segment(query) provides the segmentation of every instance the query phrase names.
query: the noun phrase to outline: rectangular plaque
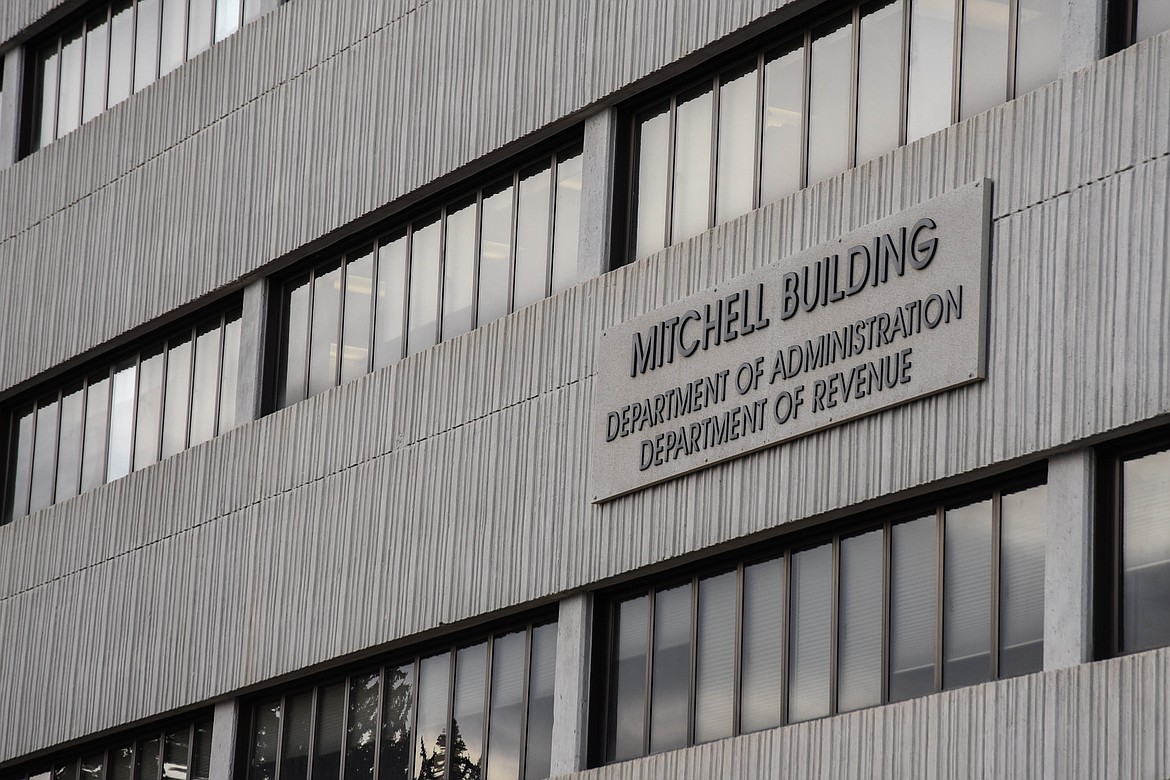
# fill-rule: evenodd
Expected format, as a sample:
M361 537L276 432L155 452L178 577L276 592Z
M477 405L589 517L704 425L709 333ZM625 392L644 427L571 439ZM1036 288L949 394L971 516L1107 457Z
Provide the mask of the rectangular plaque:
M846 235L615 326L603 334L593 391L591 482L593 502L603 501L833 425L985 378L990 182L982 179Z

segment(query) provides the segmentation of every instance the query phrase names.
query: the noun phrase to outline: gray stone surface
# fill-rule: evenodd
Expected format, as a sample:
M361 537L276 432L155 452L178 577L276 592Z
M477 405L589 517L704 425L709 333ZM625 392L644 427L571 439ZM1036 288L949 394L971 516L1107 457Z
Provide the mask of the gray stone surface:
M1044 669L1055 669L1084 663L1093 659L1092 634L1092 561L1094 512L1095 460L1091 448L1051 456L1048 465L1048 510L1046 531Z
M236 746L235 738L240 721L238 699L216 702L214 710L210 772L210 778L217 780L226 780L235 777L235 768Z
M590 679L589 671L592 648L592 620L593 600L591 594L581 593L565 597L559 604L556 671L556 686L554 699L551 773L557 775L584 769L587 765L587 735Z
M578 277L581 282L594 278L609 270L610 259L612 255L612 213L617 126L617 110L607 107L585 119L584 127L579 249L578 254Z
M20 87L23 80L24 48L17 46L0 55L3 62L3 94L0 100L0 169L4 169L14 163L17 156L19 131Z

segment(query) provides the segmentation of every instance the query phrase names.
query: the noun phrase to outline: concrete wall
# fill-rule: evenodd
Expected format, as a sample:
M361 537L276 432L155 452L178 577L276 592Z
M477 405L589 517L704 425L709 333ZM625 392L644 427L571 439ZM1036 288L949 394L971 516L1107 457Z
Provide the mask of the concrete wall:
M492 612L513 610L667 560L868 502L890 500L992 467L1035 459L1101 433L1170 415L1168 214L1170 202L1170 35L1163 35L1010 103L457 339L253 423L89 493L0 528L0 702L0 761L210 699L318 664ZM8 387L228 284L322 234L527 133L549 125L765 11L764 3L579 3L569 12L503 2L472 8L462 2L330 4L299 0L258 22L119 108L0 175L0 193L22 192L13 209L0 209L0 387ZM602 328L985 176L995 182L988 380L837 428L596 507L588 504L590 402ZM1114 776L1127 776L1117 744L1149 745L1164 729L1167 655L1160 653L964 691L599 771L603 776L718 776L704 768L773 766L800 748L813 774L841 751L915 735L931 748L887 759L923 762L913 774L946 776L976 755L964 728L997 729L988 713L1014 702L1002 749L1033 751L1053 712L1076 708L1066 732L1044 737L1041 770L1056 772L1068 744ZM1095 708L1126 707L1123 693L1138 683L1156 688L1129 693L1142 716L1118 716L1111 740L1093 735ZM515 84L487 111L484 96L499 83ZM510 35L522 44L513 51L485 44ZM1167 772L1164 751L1142 765ZM469 89L475 111L456 110Z

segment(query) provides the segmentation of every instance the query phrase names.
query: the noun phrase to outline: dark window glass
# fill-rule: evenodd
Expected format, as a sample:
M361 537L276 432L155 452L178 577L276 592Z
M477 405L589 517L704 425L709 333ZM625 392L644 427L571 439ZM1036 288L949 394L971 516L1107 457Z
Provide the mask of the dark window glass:
M413 745L414 676L415 672L414 663L390 667L385 670L385 686L382 716L382 734L380 752L379 780L407 780L410 774Z
M648 629L648 597L643 596L623 602L619 605L615 627L616 645L610 695L610 706L607 744L609 750L608 761L621 761L641 755L645 752L643 745L645 717Z
M1047 489L1042 485L1026 490L1004 495L1001 504L1000 620L999 674L1001 678L1039 671L1043 668L1044 600L1045 522L1047 507Z
M528 728L526 740L525 780L537 780L548 777L550 772L556 655L557 627L555 622L531 628L532 646L530 664Z
M659 752L687 745L687 712L689 704L689 671L691 664L691 626L692 594L691 584L657 592L654 599L653 644L651 699L650 752Z
M977 3L973 0L964 4L960 101L960 118L966 118L1004 102L1008 95L1007 82L1009 45L1009 0L981 0Z
M377 278L378 289L375 316L375 327L374 368L384 367L401 359L403 355L407 282L406 234L401 233L379 243Z
M450 682L450 653L442 653L422 660L420 668L417 723L418 745L415 774L418 780L443 780L447 751L447 730L448 694Z
M947 511L945 516L943 606L943 684L948 688L980 683L991 679L992 573L994 545L992 535L992 502L988 500Z
M39 402L36 414L36 423L32 465L32 481L30 495L30 512L34 512L52 504L55 491L55 474L56 470L59 411L59 404L56 397Z
M511 293L512 240L514 188L511 177L507 181L485 191L483 195L483 206L478 287L478 323L482 325L505 315L510 311Z
M715 223L720 223L752 210L755 176L755 141L757 134L756 112L758 67L753 61L748 68L726 74L721 79L719 98L717 182Z
M83 780L104 780L105 775L104 766L104 754L100 754L85 757L81 760L79 777Z
M769 203L799 189L801 185L801 155L804 84L804 49L799 46L770 56L764 67L764 90L761 191L761 203Z
M137 92L155 81L158 73L160 7L161 0L136 0L136 42L134 56L134 91Z
M162 739L154 738L139 743L136 753L136 780L152 780L160 776L161 766L161 757Z
M348 780L361 780L374 777L375 757L378 723L379 674L374 673L352 677L350 684L348 716L346 726L346 753L344 777Z
M278 700L258 706L255 711L255 719L248 776L250 780L275 780L276 773L281 717L281 704Z
M483 751L483 737L487 676L487 642L469 646L457 651L450 752L450 777L454 780L476 780L480 779Z
M439 214L427 221L416 225L411 240L409 313L408 318L409 333L407 354L414 354L435 344L438 337L438 314L439 300L441 225Z
M133 468L136 470L157 462L159 456L164 368L164 352L160 347L142 355L138 370L138 381L136 407L137 414L134 432L134 451Z
M789 721L796 722L828 715L830 711L830 661L831 655L833 554L831 544L792 554L791 589L790 648Z
M520 772L520 751L524 709L526 632L520 631L499 637L494 640L492 649L491 694L487 756L487 780L517 780Z
M194 742L192 748L192 762L190 776L191 780L210 780L212 743L213 737L213 727L211 718L195 723L194 730Z
M578 244L580 220L580 208L582 181L582 153L579 148L558 156L556 174L555 217L553 243L552 293L560 292L574 285L578 280Z
M130 744L114 748L110 751L109 760L109 780L133 780L134 766L134 745Z
M884 532L880 529L841 540L838 628L838 710L843 712L880 704L882 697L882 634L884 593L883 588Z
M783 663L785 578L783 557L744 567L744 574L741 703L741 731L745 733L779 726L781 722L781 686Z
M900 97L902 89L902 46L903 0L893 0L864 8L860 23L860 49L859 54L856 158L859 163L867 161L899 146L901 108Z
M937 604L937 520L933 515L912 521L894 525L892 530L890 619L891 623L890 651L889 694L891 702L927 694L935 690L935 632Z
M350 256L346 265L344 315L340 377L340 381L344 383L368 372L370 356L370 329L372 324L374 271L374 247L367 246Z
M309 761L311 742L313 691L309 690L289 697L285 700L284 719L284 731L280 758L281 768L280 773L282 780L308 780ZM275 757L275 746L271 752Z
M1121 649L1125 652L1134 652L1170 645L1170 450L1122 461L1121 470L1122 525L1121 574L1122 620Z
M669 106L662 106L641 120L639 125L636 235L635 258L644 257L665 246L665 237L667 210L667 190L669 171L671 116Z
M82 121L87 122L105 110L107 103L107 74L110 54L109 43L110 30L107 26L106 10L88 20L85 44L84 87Z
M187 726L170 732L165 735L162 776L163 780L187 780L190 745L190 730Z
M449 211L446 221L446 235L444 261L443 304L442 339L448 339L470 330L474 325L474 282L477 237L476 232L477 205L474 201L458 204Z
M80 383L68 387L63 391L61 403L60 432L57 446L56 487L54 501L60 502L78 494L80 474L80 465L84 419L84 386Z
M694 741L698 743L729 737L734 733L734 714L737 574L733 571L699 581L696 662L695 723Z
M340 328L341 284L341 265L334 265L326 269L318 271L313 282L312 305L312 318L308 356L308 373L307 390L308 396L313 396L338 384Z
M712 156L712 127L713 93L708 86L698 93L681 97L676 108L671 227L671 243L676 243L701 233L710 226L710 199Z
M518 194L515 268L512 310L519 310L547 296L549 275L549 243L551 170L548 164L521 174Z
M345 686L342 682L319 689L318 696L315 742L312 766L312 776L314 780L337 780L340 776L344 724L345 720Z
M850 82L852 70L852 24L846 16L816 33L811 45L811 74L809 98L809 138L808 183L815 183L844 170L848 167L850 92L846 85Z

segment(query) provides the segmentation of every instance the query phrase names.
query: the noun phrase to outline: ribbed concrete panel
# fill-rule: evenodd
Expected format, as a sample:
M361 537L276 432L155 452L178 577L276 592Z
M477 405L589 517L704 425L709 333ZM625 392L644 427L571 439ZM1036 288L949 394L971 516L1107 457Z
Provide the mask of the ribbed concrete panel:
M0 192L22 193L0 212L0 306L6 325L0 349L13 356L0 370L0 388L6 388L240 279L266 263L576 111L759 18L790 0L726 3L674 0L629 4L576 0L553 4L448 0L340 3L296 0L244 29L124 103L0 174ZM73 287L44 286L46 275L72 281ZM94 295L80 295L88 279L101 279Z
M1169 95L1150 86L1170 65L1170 37L1165 36L1025 98L412 358L232 432L116 482L0 529L0 636L13 637L0 670L0 761L193 703L452 623L539 600L661 562L1007 461L1031 457L1131 423L1170 416L1168 232L1170 225ZM598 336L606 325L762 265L984 174L995 179L988 379L598 506L587 505L589 414ZM1113 742L1146 727L1122 712L1122 693L1146 679L1071 671L1079 696L1043 704L1076 726L1050 726L1044 769L1080 752L1091 769L1112 772L1120 759L1076 740L1095 718L1117 723ZM927 730L925 749L882 757L891 769L931 776L969 750L956 743L963 717L991 729L990 705L961 692L900 706L882 729ZM1082 113L1118 111L1131 120L1094 122L1067 108L1071 95L1098 85ZM864 712L812 744L865 737ZM798 758L814 773L829 771L832 749ZM1141 74L1138 86L1120 90L1120 73ZM1140 133L1142 127L1146 153L1122 152ZM1165 704L1141 699L1138 714ZM1162 753L1141 765L1166 768ZM1065 165L1034 164L1046 153ZM1031 697L1012 704L1032 714Z
M1085 780L1160 780L1170 775L1170 651L1162 650L1116 660L953 691L911 701L680 750L561 777L577 780L633 780L667 778L674 780L734 780L828 778L851 780L950 778Z

